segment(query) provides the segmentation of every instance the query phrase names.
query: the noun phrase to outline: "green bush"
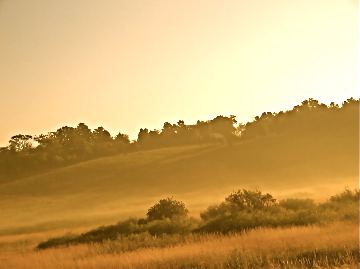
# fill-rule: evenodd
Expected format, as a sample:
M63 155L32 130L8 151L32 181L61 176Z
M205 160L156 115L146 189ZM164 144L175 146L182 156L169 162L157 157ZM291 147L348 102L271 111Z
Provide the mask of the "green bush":
M229 196L225 198L225 201L229 204L235 206L241 211L245 211L250 212L258 210L264 210L276 204L276 199L273 198L272 195L268 194L263 194L259 191L258 190L254 191L248 190L242 189L244 190L239 190L230 194Z
M342 193L331 196L329 201L331 202L344 203L359 203L359 191L358 189L354 189L353 191L349 189L345 189Z
M148 209L147 216L148 221L159 220L165 219L168 218L170 219L174 217L185 217L187 216L189 212L186 208L183 202L174 200L173 199L168 197L169 198L163 199L162 199L152 207Z
M297 211L303 209L313 209L317 206L316 205L312 199L298 199L290 198L288 199L287 199L279 201L279 206L289 210L292 210Z
M335 220L342 220L359 221L359 190L352 190L346 189L342 193L331 196L329 200L319 206L320 209L323 213L324 217L330 221Z
M119 235L128 236L128 235L140 233L144 231L143 226L139 226L137 223L137 219L132 218L120 222L114 225L102 226L85 233L78 235L73 235L54 238L51 238L44 242L40 243L37 247L38 249L42 249L64 245L76 244L95 243L102 242L106 240L115 240Z
M38 244L37 249L42 250L40 249L45 249L53 247L61 246L62 245L66 246L71 244L75 242L77 237L78 236L73 234L70 234L60 237L51 238L46 241L42 242Z
M273 207L277 204L275 199L269 193L263 194L259 191L254 191L242 189L242 190L235 191L225 198L225 202L223 202L219 205L214 205L209 207L204 211L199 214L201 218L206 221L210 219L225 215L225 216L238 213L239 212L249 212L264 211L268 210Z
M225 215L229 215L234 211L232 207L227 204L223 202L221 204L217 205L213 205L208 207L206 211L200 212L200 216L202 220L207 221L211 219L217 218L218 216Z
M143 221L142 219L138 220L133 218L120 222L114 225L102 226L79 235L68 235L61 237L51 238L44 242L40 243L37 247L39 249L43 249L73 244L101 243L108 241L119 240L119 238L140 238L139 234L148 234L152 236L162 236L166 234L170 235L191 233L195 229L199 227L199 221L193 218L172 217L172 219L166 218L166 219L151 221L141 224L138 223Z
M198 229L195 230L198 232L204 232L211 233L218 232L223 233L236 232L240 232L259 227L276 227L297 226L308 225L321 222L322 214L318 212L309 210L302 210L296 211L279 208L278 210L270 211L239 212L226 215L221 215L207 221Z
M137 233L142 232L141 228L138 224L138 220L133 218L129 218L128 220L122 221L114 225L102 226L90 231L82 234L75 240L80 243L97 242L101 242L108 239L112 240L116 239L120 235L128 235Z
M167 219L157 220L147 223L147 224L145 228L151 235L160 236L158 235L169 234L184 234L189 233L193 230L199 227L199 221L193 218L189 218L187 219L179 217L173 217L172 219L166 218Z
M262 195L260 191L249 191L245 190L234 192L224 199L226 200L218 205L209 206L201 215L202 221L187 217L188 211L183 203L169 198L161 200L148 210L147 218L137 219L131 218L112 225L99 227L80 235L69 234L62 237L52 238L38 245L36 249L42 249L73 244L96 243L103 243L107 251L133 249L143 246L162 244L166 241L172 245L176 240L157 241L157 237L180 236L194 232L217 233L242 232L259 227L275 227L298 226L342 220L358 221L359 214L358 209L359 204L358 200L359 190L347 190L332 197L326 202L318 205L311 199L286 199L278 202L269 194ZM145 241L139 244L138 240Z
M216 232L227 233L233 231L239 232L258 227L278 227L308 225L336 220L353 220L357 215L357 211L347 203L330 202L331 206L317 205L312 199L288 199L282 200L278 203L270 194L263 194L259 191L239 190L225 198L225 202L208 207L205 211L201 212L200 215L205 224L195 231L210 232ZM342 197L342 200L352 200L347 197L353 197L354 193L351 195L347 192L344 194L332 197ZM336 212L334 209L333 203L340 209Z

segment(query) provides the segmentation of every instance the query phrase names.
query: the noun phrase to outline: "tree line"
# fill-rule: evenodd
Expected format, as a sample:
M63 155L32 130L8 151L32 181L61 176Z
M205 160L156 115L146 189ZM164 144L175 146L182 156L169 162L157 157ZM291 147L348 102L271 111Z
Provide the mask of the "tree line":
M314 145L325 138L334 142L339 141L353 145L357 140L359 132L359 99L350 98L343 102L341 106L333 102L328 106L312 98L308 98L290 110L275 113L266 111L252 121L244 124L238 123L234 115L228 116L220 115L211 120L203 121L198 120L196 124L188 125L182 120L174 124L165 122L161 130L150 130L146 128L140 128L137 139L130 141L129 136L120 132L116 136L112 136L107 130L101 127L92 130L84 123L80 123L75 127L64 126L53 132L34 136L27 134L19 134L11 137L7 146L0 148L0 176L0 182L3 182L51 169L105 156L109 156L122 153L167 147L194 145L220 144L230 146L235 143L267 137L299 139L311 139Z

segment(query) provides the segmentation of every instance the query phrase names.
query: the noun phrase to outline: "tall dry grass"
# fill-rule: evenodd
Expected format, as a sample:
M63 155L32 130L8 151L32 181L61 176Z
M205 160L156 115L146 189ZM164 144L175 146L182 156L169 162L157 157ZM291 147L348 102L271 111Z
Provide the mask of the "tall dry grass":
M322 226L295 227L282 229L263 228L252 230L245 234L221 235L187 235L185 239L177 244L172 243L165 247L157 247L135 248L131 251L117 251L116 243L120 246L121 242L107 242L100 244L71 246L66 248L52 249L41 251L32 251L16 253L0 254L0 268L13 269L47 268L58 269L77 268L81 269L124 268L358 268L358 223L350 222L338 222Z

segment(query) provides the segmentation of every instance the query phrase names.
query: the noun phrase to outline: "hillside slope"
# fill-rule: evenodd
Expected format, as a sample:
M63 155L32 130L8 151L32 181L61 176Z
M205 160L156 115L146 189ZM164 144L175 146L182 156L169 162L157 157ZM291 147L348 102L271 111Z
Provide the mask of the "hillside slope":
M35 225L56 225L69 225L86 221L117 220L129 216L143 216L148 208L160 198L174 195L175 199L183 200L192 213L204 209L209 205L221 201L226 194L237 188L246 188L257 189L279 195L301 195L310 196L316 193L324 193L324 197L331 195L332 187L357 187L358 165L358 145L356 140L339 142L324 138L315 142L310 139L288 139L276 137L269 137L243 142L230 146L215 145L160 149L137 152L98 159L59 169L43 174L0 185L0 204L2 205L0 231Z

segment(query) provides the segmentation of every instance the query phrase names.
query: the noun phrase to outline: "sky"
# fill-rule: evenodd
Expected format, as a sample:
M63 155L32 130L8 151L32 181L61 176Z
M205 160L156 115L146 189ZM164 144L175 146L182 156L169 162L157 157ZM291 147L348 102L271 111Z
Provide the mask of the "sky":
M235 115L238 121L245 123L263 112L277 112L290 109L305 99L314 98L327 104L332 101L340 103L351 97L359 98L358 73L358 0L181 0L50 0L0 0L0 146L6 146L11 136L19 134L39 135L54 131L63 126L74 126L83 121L92 129L102 126L113 134L124 133L135 139L140 128L161 129L164 122L175 123L179 120L184 120L186 124L194 124L198 120L210 120L219 115Z

